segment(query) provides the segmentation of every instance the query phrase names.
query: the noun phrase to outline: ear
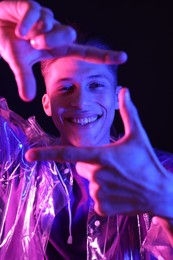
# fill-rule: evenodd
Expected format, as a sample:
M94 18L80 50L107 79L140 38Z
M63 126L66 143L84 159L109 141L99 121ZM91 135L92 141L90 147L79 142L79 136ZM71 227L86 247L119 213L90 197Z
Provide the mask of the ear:
M44 94L42 98L42 102L43 108L47 116L51 116L52 114L51 108L50 101L48 94Z
M115 96L116 94L115 101L115 110L118 110L119 108L119 104L118 97L119 93L122 88L121 86L117 86L116 89L116 91Z

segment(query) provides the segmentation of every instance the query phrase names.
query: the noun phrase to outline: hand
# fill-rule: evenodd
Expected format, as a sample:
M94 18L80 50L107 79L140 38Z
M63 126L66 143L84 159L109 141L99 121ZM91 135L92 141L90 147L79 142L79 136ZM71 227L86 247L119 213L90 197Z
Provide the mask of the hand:
M119 99L120 113L124 124L125 132L124 136L117 142L100 147L88 147L84 148L70 147L60 147L58 146L46 148L33 148L26 153L26 157L28 161L41 160L51 160L60 161L77 162L76 166L78 174L88 179L90 183L89 186L91 196L95 202L95 211L101 215L112 215L116 213L131 214L142 213L147 212L156 215L168 217L172 217L173 193L172 183L173 179L172 175L168 173L158 160L152 148L146 133L141 123L136 109L131 100L127 88L122 88L119 94Z
M71 56L76 57L83 60L101 63L99 62L120 64L125 62L128 56L123 52L119 52L100 50L96 48L73 44L76 37L76 33L74 29L68 26L63 25L54 19L53 13L48 9L41 6L34 1L2 1L0 4L0 54L9 65L15 76L18 88L19 95L23 100L28 101L32 100L36 94L36 84L32 69L33 64L44 59L56 57Z

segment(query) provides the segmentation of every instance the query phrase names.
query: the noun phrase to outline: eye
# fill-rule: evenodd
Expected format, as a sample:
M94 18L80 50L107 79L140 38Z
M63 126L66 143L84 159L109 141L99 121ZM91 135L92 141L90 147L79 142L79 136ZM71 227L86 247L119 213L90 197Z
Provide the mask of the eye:
M74 85L66 84L68 85L59 86L58 89L59 92L64 92L62 93L66 92L70 92L74 89Z
M90 83L90 88L95 89L103 88L104 86L104 84L97 82L92 82L94 83Z

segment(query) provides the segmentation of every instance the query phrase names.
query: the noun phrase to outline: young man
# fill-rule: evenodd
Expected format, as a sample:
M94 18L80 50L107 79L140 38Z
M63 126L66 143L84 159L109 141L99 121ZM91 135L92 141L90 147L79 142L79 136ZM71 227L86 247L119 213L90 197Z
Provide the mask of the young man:
M45 19L47 11L33 2L24 2L2 2L0 6L1 22L1 38L0 42L1 54L14 71L19 87L20 96L24 99L32 99L34 91L24 86L28 74L31 75L31 65L36 61L58 56L58 58L43 62L42 69L46 85L46 93L43 97L43 106L47 115L52 117L53 121L60 133L60 140L50 139L43 132L32 118L26 121L10 111L3 100L1 108L1 136L2 140L1 175L1 234L0 255L2 259L18 258L41 259L46 255L50 259L137 259L151 257L150 251L157 257L170 257L172 251L166 235L163 231L164 241L152 239L151 233L157 235L160 230L159 226L147 234L150 223L150 218L145 212L166 217L172 217L171 200L172 189L168 183L173 178L160 163L155 154L141 125L134 107L130 100L127 90L117 87L116 75L112 70L112 66L105 64L111 62L111 57L115 57L114 53L85 47L73 44L74 32L71 28L71 39L62 35L62 26L52 18L48 11L51 24ZM110 130L113 120L115 111L118 107L118 95L120 91L119 100L120 110L125 127L125 136L116 142L110 137ZM50 149L41 148L32 150L27 153L27 159L31 161L36 159L44 161L28 163L25 159L25 152L30 147L43 146L54 145ZM59 37L59 32L64 45L55 49L57 42L46 41L51 45L45 45L45 38L50 39ZM25 36L21 36L20 25L28 19L30 31ZM78 164L76 173L75 161L85 161L91 163L86 165ZM45 159L65 161L65 163L44 162ZM24 46L28 51L29 55L21 58ZM120 53L115 63L121 63L123 59ZM90 63L93 59L103 64ZM158 242L158 247L152 247L154 242ZM89 56L88 61L83 61L86 57L86 52ZM161 209L165 202L165 210ZM134 214L130 218L127 214ZM159 251L160 244L163 250ZM19 12L22 18L17 16ZM41 18L38 14L42 13Z

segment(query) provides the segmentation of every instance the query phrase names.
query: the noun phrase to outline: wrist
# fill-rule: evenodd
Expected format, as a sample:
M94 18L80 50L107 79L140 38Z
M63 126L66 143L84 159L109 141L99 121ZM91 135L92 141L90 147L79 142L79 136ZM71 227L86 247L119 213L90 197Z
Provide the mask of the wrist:
M170 224L173 228L173 184L173 177L172 173L165 170L164 174L163 172L161 173L163 177L162 179L161 177L161 182L158 189L158 196L156 201L154 204L153 210L152 214L155 215L168 219L166 220L171 223Z

